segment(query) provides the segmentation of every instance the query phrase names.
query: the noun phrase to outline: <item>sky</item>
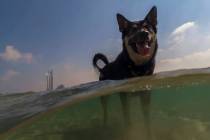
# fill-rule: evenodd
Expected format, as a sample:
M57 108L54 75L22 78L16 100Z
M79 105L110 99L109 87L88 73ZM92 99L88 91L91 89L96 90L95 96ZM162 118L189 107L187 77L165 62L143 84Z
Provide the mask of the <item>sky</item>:
M0 92L11 92L38 91L46 89L46 81L45 74L49 69L53 69L54 73L54 87L63 84L67 87L98 80L98 76L92 66L92 58L96 52L101 52L107 55L110 60L114 60L116 56L120 53L122 48L121 35L118 29L116 18L116 13L120 13L130 20L139 20L143 19L152 6L156 4L158 11L158 40L159 48L157 56L155 72L164 71L187 68L195 68L210 67L210 15L209 0L168 0L166 1L160 0L103 0L25 0L0 0Z

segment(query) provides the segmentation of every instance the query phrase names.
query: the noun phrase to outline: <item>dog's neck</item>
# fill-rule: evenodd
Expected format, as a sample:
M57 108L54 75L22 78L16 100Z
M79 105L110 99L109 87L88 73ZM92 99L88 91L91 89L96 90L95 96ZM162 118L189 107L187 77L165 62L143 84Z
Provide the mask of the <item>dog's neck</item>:
M151 75L153 73L155 64L155 60L154 57L146 63L141 65L135 65L135 63L130 59L128 54L126 50L123 49L122 53L118 56L120 58L118 59L125 69L129 74L130 77L133 77L145 75Z

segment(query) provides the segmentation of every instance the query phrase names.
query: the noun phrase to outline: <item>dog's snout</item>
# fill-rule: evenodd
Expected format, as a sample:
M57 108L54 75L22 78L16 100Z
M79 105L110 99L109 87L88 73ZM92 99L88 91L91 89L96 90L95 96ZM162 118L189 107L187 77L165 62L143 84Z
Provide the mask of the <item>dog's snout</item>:
M137 37L136 35L138 41L139 39L143 41L143 40L146 41L144 40L149 40L149 33L146 31L140 31L142 32L138 32Z
M140 32L140 36L145 39L148 39L149 35L149 33L145 31L141 31L143 32Z

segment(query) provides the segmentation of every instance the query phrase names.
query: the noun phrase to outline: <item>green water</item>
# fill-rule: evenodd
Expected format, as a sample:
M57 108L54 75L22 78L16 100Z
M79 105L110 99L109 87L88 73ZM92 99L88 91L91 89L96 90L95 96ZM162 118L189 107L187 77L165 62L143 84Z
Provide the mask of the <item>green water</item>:
M104 124L103 108L100 101L100 97L94 97L72 105L67 105L37 116L25 122L1 136L0 138L4 140L85 140L147 140L208 140L210 137L210 81L208 77L209 75L199 75L195 76L185 76L166 79L159 79L151 81L148 79L143 81L135 80L129 82L115 89L109 89L109 95L107 95L108 101L107 107L108 111L108 121ZM151 96L150 106L149 110L150 114L150 123L146 123L145 117L143 115L141 99L140 97L145 90L142 86L146 86L149 82L151 87L147 91ZM123 114L122 103L121 105L120 94L127 94L127 100L129 104L130 125L127 124ZM148 124L150 125L150 135L148 138ZM166 84L169 80L171 84Z

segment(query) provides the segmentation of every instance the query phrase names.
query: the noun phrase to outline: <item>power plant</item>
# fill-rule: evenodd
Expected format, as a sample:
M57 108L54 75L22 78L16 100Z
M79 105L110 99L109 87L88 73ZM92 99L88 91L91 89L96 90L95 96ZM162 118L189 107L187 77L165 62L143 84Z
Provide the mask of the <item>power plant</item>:
M47 87L46 90L48 91L53 90L53 70L49 70L45 75L46 75L46 77L47 85L46 83Z

